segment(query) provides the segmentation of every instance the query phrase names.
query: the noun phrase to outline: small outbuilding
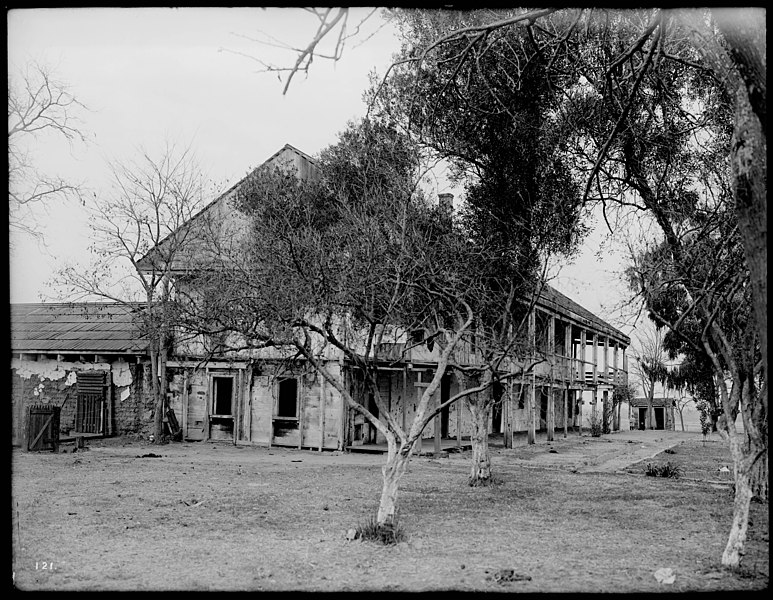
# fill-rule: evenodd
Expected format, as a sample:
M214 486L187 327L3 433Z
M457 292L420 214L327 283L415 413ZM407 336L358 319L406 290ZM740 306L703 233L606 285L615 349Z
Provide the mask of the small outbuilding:
M673 398L655 397L652 401L652 413L649 415L650 407L647 397L638 397L631 400L631 429L645 430L643 429L671 430L675 430L674 409L674 402Z
M146 341L140 333L136 317L137 306L115 303L39 303L35 304L12 304L10 313L11 329L12 441L14 446L26 446L27 422L30 407L59 406L59 434L64 437L77 435L104 436L139 432L151 424L152 400L148 392L149 363Z

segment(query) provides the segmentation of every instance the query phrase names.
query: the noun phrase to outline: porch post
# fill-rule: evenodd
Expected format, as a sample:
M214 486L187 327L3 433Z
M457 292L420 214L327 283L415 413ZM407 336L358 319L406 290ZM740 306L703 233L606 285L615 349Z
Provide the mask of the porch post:
M564 438L568 437L568 394L569 392L568 387L563 389L562 393L563 399L563 420Z

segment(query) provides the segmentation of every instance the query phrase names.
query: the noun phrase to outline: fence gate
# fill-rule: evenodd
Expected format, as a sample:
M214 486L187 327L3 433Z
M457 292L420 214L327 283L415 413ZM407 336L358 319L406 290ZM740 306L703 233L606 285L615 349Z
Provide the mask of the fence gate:
M31 405L28 410L28 418L27 449L31 451L51 451L56 452L59 440L59 427L60 407L47 404Z
M109 373L104 371L78 371L77 376L77 398L75 428L75 433L90 433L103 435L108 434L107 428L110 416L108 403L109 381Z

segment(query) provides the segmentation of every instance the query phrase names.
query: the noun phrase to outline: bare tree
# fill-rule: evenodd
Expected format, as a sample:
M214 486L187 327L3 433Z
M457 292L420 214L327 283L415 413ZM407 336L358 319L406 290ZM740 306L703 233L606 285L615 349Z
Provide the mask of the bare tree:
M112 189L89 203L90 225L94 237L91 249L93 260L89 266L69 265L61 270L54 281L66 300L93 299L119 302L136 307L135 315L148 342L151 361L151 377L154 402L154 427L156 444L163 441L163 424L166 389L166 359L178 317L171 274L182 259L181 254L190 250L196 230L183 226L203 207L209 191L190 148L179 150L168 142L158 158L141 149L137 159L112 162L109 166L112 173Z
M632 355L635 361L633 367L637 375L647 403L647 414L645 428L654 429L653 416L654 411L653 404L656 386L665 384L667 373L665 362L665 355L663 346L662 333L656 330L645 332L638 341L638 349L633 350Z
M47 136L58 136L70 143L86 141L77 118L78 111L86 108L72 94L67 85L57 80L48 67L35 63L28 63L24 70L16 74L9 74L8 85L8 142L9 194L9 224L11 229L37 237L41 235L37 224L34 210L37 205L43 205L53 200L80 197L81 187L58 176L40 172L35 163L35 153L45 141Z

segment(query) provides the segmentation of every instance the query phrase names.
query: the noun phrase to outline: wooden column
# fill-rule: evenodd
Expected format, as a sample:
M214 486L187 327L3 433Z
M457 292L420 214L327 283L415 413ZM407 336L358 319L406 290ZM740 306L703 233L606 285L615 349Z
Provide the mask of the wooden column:
M182 431L182 439L185 440L188 432L188 404L189 402L188 393L189 374L187 368L183 370L183 384L182 407L181 423Z
M407 436L406 427L406 417L408 402L408 368L409 367L405 366L402 372L403 376L402 397L402 406L401 425L403 430Z
M420 402L424 387L425 389L429 384L422 382L422 372L417 370L417 376L418 380L413 384L416 389L415 399L417 403ZM415 447L415 451L416 455L420 455L422 451L423 447L423 431L419 436Z
M508 390L505 402L505 417L504 440L504 448L512 448L513 434L513 379L508 379Z
M563 420L564 438L568 437L568 398L569 392L568 387L563 389L562 393L563 399Z
M527 438L528 444L534 444L536 440L535 408L536 380L535 375L532 372L532 381L529 387L527 398L527 403L528 433Z
M439 455L441 451L442 447L441 434L442 436L441 425L441 414L437 413L433 420L434 428L434 449L435 455ZM435 409L439 407L442 401L441 394L436 392L436 399L434 403Z
M557 359L555 349L555 317L549 314L548 321L548 351L550 358L550 371L549 375L550 387L548 387L547 398L546 424L548 441L554 441L555 419L555 390L552 383L556 380Z
M305 375L302 374L298 379L297 394L299 416L298 420L299 428L299 438L298 449L302 449L303 435L303 430L304 406L303 399L304 395L303 392L305 385Z
M531 381L530 388L527 394L526 400L527 412L527 444L534 444L536 438L535 415L534 407L535 405L535 393L536 379L533 366L531 372ZM528 329L529 339L532 346L532 357L536 359L536 349L535 345L536 341L536 308L532 308L528 318Z
M463 400L459 400L455 401L457 426L456 443L456 447L460 449L461 448L462 430L462 420Z
M547 388L547 406L546 417L547 439L549 441L554 441L555 417L555 390L552 386Z
M325 426L325 405L326 379L320 375L321 380L320 385L320 401L319 405L320 415L320 437L319 452L322 452L324 446Z

